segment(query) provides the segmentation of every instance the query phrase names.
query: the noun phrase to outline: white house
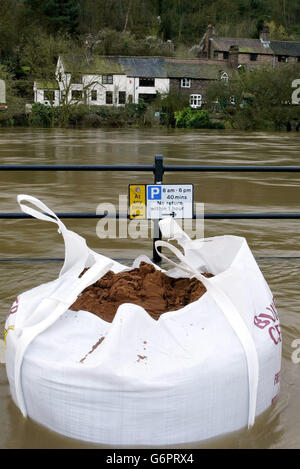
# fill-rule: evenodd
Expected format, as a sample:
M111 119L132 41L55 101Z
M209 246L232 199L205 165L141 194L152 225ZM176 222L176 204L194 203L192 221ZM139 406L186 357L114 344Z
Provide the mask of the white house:
M83 59L78 61L69 57L60 56L57 63L56 72L56 82L47 82L35 81L34 86L34 102L57 106L63 103L85 103L89 105L123 105L129 102L138 103L141 98L148 102L158 94L167 94L169 90L169 79L164 72L161 62L159 58L100 57L92 60Z
M227 64L218 62L214 63L199 59L185 59L154 57L94 57L84 56L59 56L56 69L56 81L51 83L39 82L34 82L34 102L57 106L64 103L82 103L93 105L121 106L131 102L137 104L141 99L148 103L155 98L157 94L166 95L172 90L189 96L190 107L200 108L202 104L202 99L211 80L222 80L227 81L231 72Z

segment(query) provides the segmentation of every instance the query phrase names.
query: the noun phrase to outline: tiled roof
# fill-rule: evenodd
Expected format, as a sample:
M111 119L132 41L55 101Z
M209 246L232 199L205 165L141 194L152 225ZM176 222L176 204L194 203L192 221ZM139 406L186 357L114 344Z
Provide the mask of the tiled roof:
M229 67L227 63L222 61L211 63L202 60L196 59L166 59L167 74L169 78L183 78L206 79L211 80L219 78L221 72L227 71L228 75L232 73L232 68Z
M40 80L36 82L36 85L37 89L57 90L59 90L59 87L57 82L55 81L44 81Z
M271 41L270 43L271 47L274 52L275 55L284 55L289 56L300 57L300 43L295 42L281 41Z
M121 66L118 61L108 60L111 58L103 57L92 57L78 56L74 57L68 54L61 56L61 59L65 69L65 72L73 73L96 74L105 74L109 73L114 74L125 74Z
M90 59L89 63L78 61L78 68L77 73L106 74L125 74L130 77L157 78L183 78L206 79L215 79L219 77L220 72L226 71L229 75L232 71L227 62L219 61L206 61L199 59L184 59L174 58L152 57L98 57L94 59ZM68 65L68 61L63 57L62 59L67 71L71 71L71 67Z
M220 51L228 51L233 44L239 46L239 51L242 53L250 53L269 54L273 55L273 51L270 46L268 46L259 39L238 38L218 37L213 37L212 42L214 49Z
M160 78L168 78L165 63L165 59L158 57L107 57L106 60L112 63L117 63L121 66L122 70L127 76L134 77L138 77L151 78L155 77Z
M269 41L269 45L263 42L259 39L236 38L220 37L214 37L211 39L214 49L220 51L229 51L231 45L235 45L239 46L239 51L242 53L253 53L277 55L284 55L289 56L300 57L300 42L278 41Z

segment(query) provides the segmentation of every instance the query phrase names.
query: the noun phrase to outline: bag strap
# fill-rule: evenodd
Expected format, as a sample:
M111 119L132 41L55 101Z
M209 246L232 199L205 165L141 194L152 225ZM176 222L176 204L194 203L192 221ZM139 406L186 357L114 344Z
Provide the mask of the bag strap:
M21 371L24 355L28 347L35 337L43 332L56 322L75 301L80 293L87 287L92 284L110 270L114 263L109 259L103 259L88 269L82 277L77 279L71 278L65 279L55 291L38 306L31 317L37 313L42 311L47 312L51 306L53 308L52 313L37 323L31 326L25 326L22 328L15 328L14 332L18 338L15 357L15 366L14 373L16 398L20 409L24 417L28 416L22 388L21 377Z
M248 373L248 393L249 397L248 416L248 428L253 427L255 420L258 384L259 370L259 365L258 356L255 343L249 330L234 304L225 292L211 279L207 278L195 269L192 265L181 252L181 251L171 244L164 241L155 241L155 248L158 254L169 263L186 272L190 273L204 284L207 291L215 301L221 310L237 336L244 350L246 356ZM184 265L178 264L170 259L159 251L157 247L167 247Z
M85 262L89 254L89 249L84 238L66 228L64 224L51 209L38 199L29 195L21 194L17 196L17 200L23 212L37 219L38 219L58 224L58 232L63 235L65 246L65 257L64 264L60 272L59 276L61 276L68 272L68 275L73 270L76 277L82 271L85 266ZM36 208L29 207L27 204L28 202Z
M17 197L17 200L20 206L21 210L25 213L30 215L35 218L55 223L59 226L61 232L67 230L65 226L59 219L55 213L40 200L32 196L23 194L19 194ZM24 202L28 202L36 207L42 211L40 211L27 206Z

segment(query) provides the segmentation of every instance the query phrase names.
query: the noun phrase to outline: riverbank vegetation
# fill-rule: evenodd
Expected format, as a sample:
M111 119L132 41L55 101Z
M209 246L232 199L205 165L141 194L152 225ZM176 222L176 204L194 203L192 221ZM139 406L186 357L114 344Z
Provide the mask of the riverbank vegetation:
M212 83L208 91L207 100L207 109L213 114L223 121L228 128L243 130L299 130L300 126L300 105L295 103L299 99L300 104L300 64L286 65L275 69L265 67L246 72L242 70L236 73L228 83L218 82Z

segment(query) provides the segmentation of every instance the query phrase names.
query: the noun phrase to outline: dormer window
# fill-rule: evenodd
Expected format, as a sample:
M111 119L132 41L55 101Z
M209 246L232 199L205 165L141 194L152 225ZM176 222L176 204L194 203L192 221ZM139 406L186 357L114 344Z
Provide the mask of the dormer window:
M225 72L221 72L221 76L220 78L223 82L227 83L228 81L228 74Z
M182 78L181 81L181 87L184 88L190 88L191 86L191 79L187 78Z

